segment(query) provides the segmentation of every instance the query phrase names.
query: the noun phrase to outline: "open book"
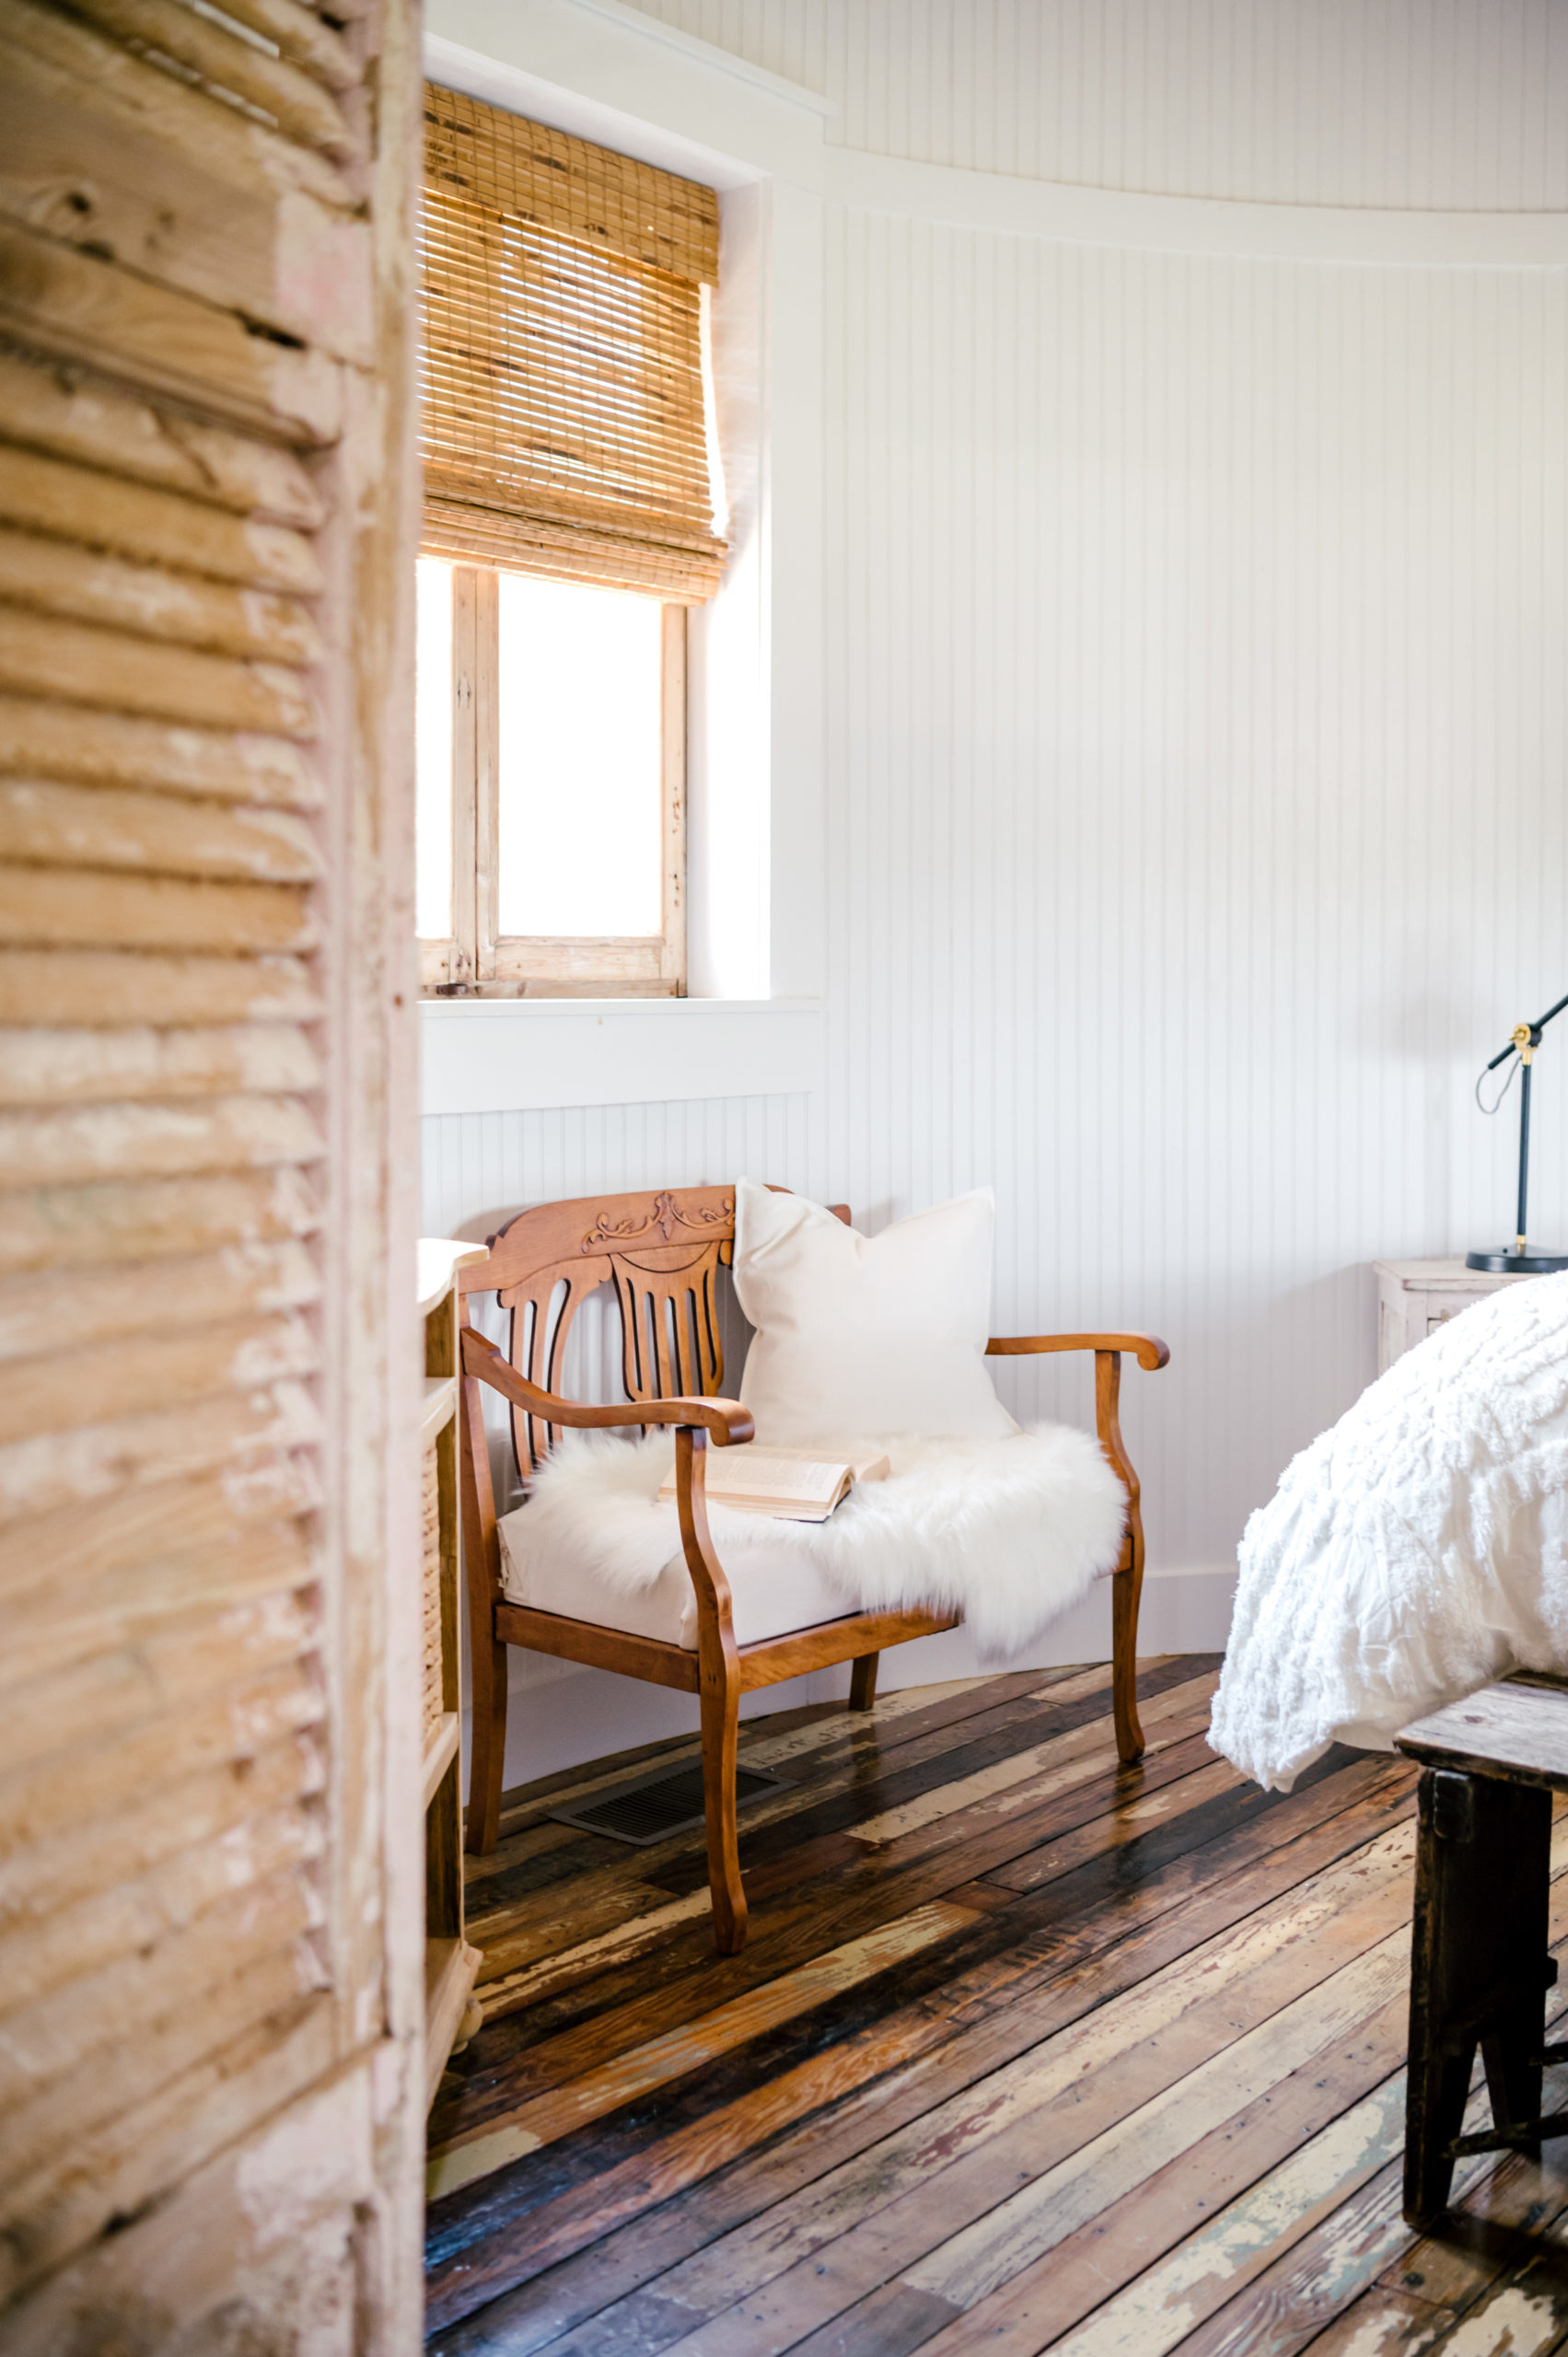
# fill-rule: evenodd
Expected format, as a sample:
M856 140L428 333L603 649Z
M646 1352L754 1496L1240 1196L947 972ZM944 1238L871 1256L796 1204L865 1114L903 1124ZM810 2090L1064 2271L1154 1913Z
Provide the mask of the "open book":
M808 1451L748 1446L707 1451L705 1488L708 1500L732 1510L809 1522L826 1521L855 1481L877 1480L888 1477L890 1464L887 1455L866 1455L846 1459L819 1457ZM676 1481L673 1470L661 1485L657 1495L662 1503L676 1498Z

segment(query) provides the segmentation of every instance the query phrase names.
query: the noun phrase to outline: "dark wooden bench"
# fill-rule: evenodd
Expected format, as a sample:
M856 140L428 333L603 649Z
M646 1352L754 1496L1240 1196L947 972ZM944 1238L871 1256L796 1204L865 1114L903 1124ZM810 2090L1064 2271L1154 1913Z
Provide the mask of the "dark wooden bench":
M1477 2153L1539 2150L1541 2138L1568 2134L1568 2113L1540 2116L1543 2065L1568 2060L1568 2045L1548 2045L1545 2037L1546 1994L1558 1975L1547 1945L1552 1793L1568 1793L1568 1689L1562 1682L1520 1678L1494 1684L1407 1727L1395 1738L1398 1748L1422 1763L1411 1974L1403 2214L1415 2227L1426 2227L1446 2206L1456 2159ZM1491 2131L1462 2133L1469 2087L1478 2046L1484 2064L1493 2123Z

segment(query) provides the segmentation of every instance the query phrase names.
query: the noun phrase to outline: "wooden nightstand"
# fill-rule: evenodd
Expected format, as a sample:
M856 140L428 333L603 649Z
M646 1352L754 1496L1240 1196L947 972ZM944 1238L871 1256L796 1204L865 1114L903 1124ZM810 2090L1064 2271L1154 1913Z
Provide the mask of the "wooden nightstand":
M1460 1257L1378 1262L1374 1264L1378 1282L1378 1373L1385 1372L1393 1362L1444 1323L1477 1301L1509 1285L1530 1281L1527 1277L1470 1271Z

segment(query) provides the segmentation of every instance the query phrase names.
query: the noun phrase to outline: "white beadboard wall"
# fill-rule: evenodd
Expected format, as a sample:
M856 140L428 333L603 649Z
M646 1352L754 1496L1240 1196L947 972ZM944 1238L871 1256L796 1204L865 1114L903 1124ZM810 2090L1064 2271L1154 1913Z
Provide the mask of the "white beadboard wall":
M428 1116L423 1123L424 1215L427 1235L480 1234L475 1223L492 1212L504 1214L526 1204L656 1186L710 1183L715 1176L765 1170L777 1183L805 1189L810 1180L810 1096L803 1094L481 1114Z
M1556 0L639 0L643 12L833 99L829 143L871 153L1073 184L1268 202L1402 208L1533 210L1568 205L1568 9Z
M816 1093L427 1120L426 1228L444 1233L523 1202L751 1172L850 1203L868 1225L988 1180L998 1191L997 1328L1153 1327L1173 1344L1165 1375L1126 1374L1123 1424L1145 1484L1152 1643L1210 1643L1242 1528L1293 1453L1343 1411L1376 1369L1372 1261L1499 1240L1510 1226L1514 1120L1482 1120L1470 1083L1513 1025L1568 989L1564 675L1568 272L1466 233L1463 212L1568 205L1568 11L1552 5L1269 5L821 0L650 0L649 13L834 97L833 141L963 168L961 205L909 166L882 164L825 214L825 1073ZM987 172L1350 208L1330 235L1246 230L1152 238L1020 232L1009 186ZM514 1776L645 1738L685 1701L552 1666L515 1717ZM1534 1232L1568 1237L1568 1017L1539 1064ZM1002 1374L1016 1412L1088 1416L1086 1371L1053 1361ZM1093 1618L1045 1658L1099 1649ZM1451 209L1401 244L1411 211Z
M1170 1570L1223 1563L1291 1454L1342 1411L1374 1371L1371 1260L1478 1243L1506 1227L1513 1125L1475 1112L1472 1077L1515 1021L1568 989L1564 748L1565 308L1562 273L1297 266L1068 247L834 208L829 216L830 411L836 446L827 563L830 1069L824 1130L831 1183L874 1220L991 1179L999 1202L996 1316L1003 1328L1152 1325L1174 1344L1168 1373L1126 1379L1126 1425L1145 1485L1153 1563ZM1536 1230L1568 1232L1568 1036L1541 1051ZM1079 1379L1061 1362L1017 1380L1019 1406L1051 1411Z

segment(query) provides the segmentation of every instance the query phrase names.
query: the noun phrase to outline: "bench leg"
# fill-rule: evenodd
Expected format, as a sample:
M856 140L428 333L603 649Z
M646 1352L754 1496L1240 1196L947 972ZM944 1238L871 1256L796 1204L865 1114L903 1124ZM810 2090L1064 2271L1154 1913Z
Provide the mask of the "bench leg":
M740 1689L738 1665L728 1665L721 1658L702 1661L701 1717L706 1840L714 1942L719 1955L739 1954L747 1940L748 1909L739 1868L736 1789Z
M1128 1504L1122 1559L1113 1576L1113 1713L1119 1758L1124 1766L1141 1759L1145 1747L1137 1708L1136 1666L1139 1607L1144 1569L1144 1542L1138 1479L1122 1445L1119 1419L1121 1353L1107 1349L1096 1349L1096 1398L1097 1429L1102 1452L1124 1487Z
M853 1663L849 1703L851 1711L869 1712L875 1705L879 1656L877 1652L857 1656Z
M1477 2047L1482 2050L1496 2130L1539 2118L1546 1990L1554 1975L1547 1951L1551 1795L1535 1787L1445 1770L1425 1769L1420 1778L1418 1844L1412 1949L1403 2206L1407 2223L1427 2227L1446 2207L1455 2165L1448 2147L1460 2135Z
M1130 1765L1142 1757L1145 1746L1137 1707L1136 1674L1138 1620L1143 1571L1141 1544L1132 1548L1132 1562L1115 1572L1112 1585L1113 1641L1113 1709L1118 1754L1122 1764Z

